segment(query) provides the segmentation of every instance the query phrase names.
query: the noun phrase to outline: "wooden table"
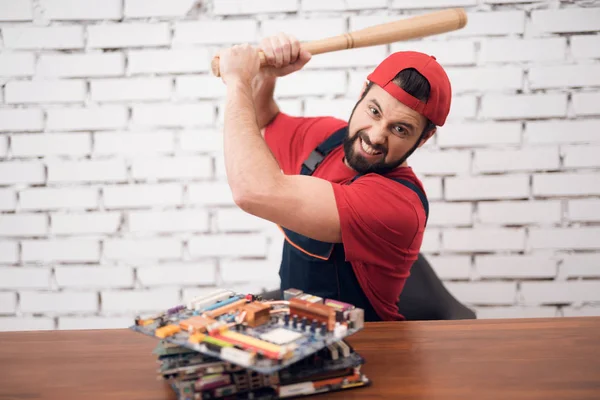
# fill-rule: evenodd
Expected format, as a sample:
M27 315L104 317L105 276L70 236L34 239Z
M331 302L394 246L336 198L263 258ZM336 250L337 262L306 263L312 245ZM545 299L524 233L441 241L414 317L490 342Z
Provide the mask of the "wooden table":
M371 387L355 389L319 398L462 399L600 399L600 318L583 318L377 323L368 324L364 330L348 339L366 361L363 370L373 381ZM175 399L169 388L156 378L156 360L151 351L157 343L154 339L125 329L100 331L61 331L0 333L0 399L138 399Z

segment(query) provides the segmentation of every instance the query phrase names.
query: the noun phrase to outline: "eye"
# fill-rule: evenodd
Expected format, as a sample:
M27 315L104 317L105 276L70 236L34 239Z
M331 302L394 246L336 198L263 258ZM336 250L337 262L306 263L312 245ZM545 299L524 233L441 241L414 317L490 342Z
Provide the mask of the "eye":
M406 135L408 133L405 128L399 125L393 127L394 132L401 135Z
M379 115L379 112L375 107L369 106L369 110L372 114L376 116Z

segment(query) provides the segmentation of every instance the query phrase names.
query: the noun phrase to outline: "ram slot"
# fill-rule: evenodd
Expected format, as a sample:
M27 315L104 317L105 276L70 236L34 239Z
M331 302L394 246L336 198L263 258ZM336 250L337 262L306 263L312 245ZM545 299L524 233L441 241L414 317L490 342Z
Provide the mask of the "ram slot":
M206 313L207 317L215 318L222 315L234 310L242 306L247 303L247 299L240 299L222 307L213 310Z
M219 335L215 335L214 337L232 344L241 346L244 349L262 353L266 357L277 360L282 358L282 347L245 335L230 331L225 331Z
M188 302L187 307L189 309L199 310L207 306L209 306L215 303L226 299L230 297L236 293L228 290L220 290L215 292L214 292L207 296L198 296L194 298Z

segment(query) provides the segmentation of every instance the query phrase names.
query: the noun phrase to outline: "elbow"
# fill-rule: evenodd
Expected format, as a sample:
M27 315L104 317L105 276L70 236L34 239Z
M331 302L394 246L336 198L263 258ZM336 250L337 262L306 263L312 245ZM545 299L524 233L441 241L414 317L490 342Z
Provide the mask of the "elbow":
M262 197L259 193L249 190L244 189L242 190L233 190L233 198L235 205L245 212L253 215L257 215L259 213L261 202L260 198Z

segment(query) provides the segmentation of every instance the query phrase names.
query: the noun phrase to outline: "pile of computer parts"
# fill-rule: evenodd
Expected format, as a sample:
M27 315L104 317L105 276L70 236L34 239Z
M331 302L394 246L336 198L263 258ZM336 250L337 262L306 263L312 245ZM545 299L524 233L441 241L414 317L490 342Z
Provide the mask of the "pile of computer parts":
M157 375L168 382L181 400L204 399L273 399L297 397L369 386L370 380L360 371L365 360L343 339L363 329L364 311L353 305L308 294L296 289L289 289L284 292L283 300L272 300L253 295L221 290L206 296L202 296L153 316L137 317L131 329L159 339L155 351L159 364Z

